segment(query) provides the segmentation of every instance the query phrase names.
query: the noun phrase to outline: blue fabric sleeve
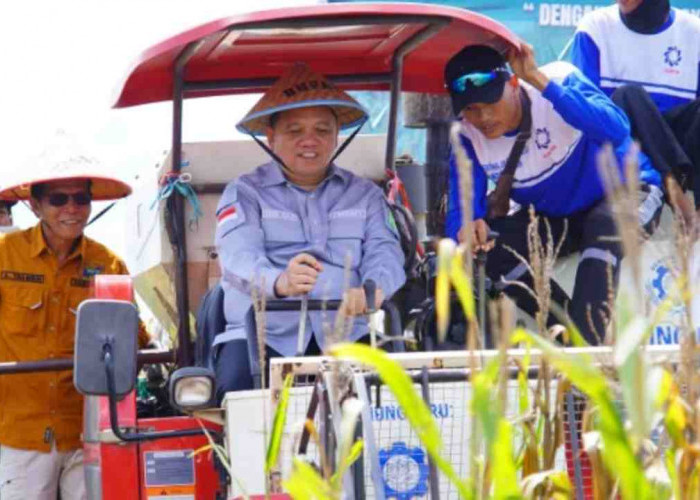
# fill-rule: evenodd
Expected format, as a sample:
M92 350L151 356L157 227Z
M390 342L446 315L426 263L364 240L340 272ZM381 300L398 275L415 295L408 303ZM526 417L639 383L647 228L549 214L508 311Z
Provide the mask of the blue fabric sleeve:
M447 209L445 229L446 236L456 240L459 231L462 225L462 219L459 186L459 179L455 155L451 151L449 162L449 173L448 192ZM470 141L461 135L462 146L465 148L468 156L472 161L473 188L474 192L473 203L473 220L485 218L487 210L486 194L487 180L485 173L476 156Z
M591 37L585 32L579 31L574 34L571 56L571 62L595 85L600 88L600 56L599 49Z
M601 142L611 142L616 147L620 145L629 137L630 131L629 120L622 110L618 107L599 89L577 70L573 70L564 80L561 85L552 79L545 88L542 95L552 103L555 109L568 124L588 135L591 139Z
M445 227L445 236L456 240L461 224L461 209L459 201L459 180L456 165L456 160L453 153L451 152L449 160L448 193Z
M274 283L283 270L278 268L266 257L264 242L264 237L259 214L259 208L253 196L248 195L245 184L234 182L228 185L223 194L217 209L217 218L221 219L220 214L226 209L234 206L237 213L237 218L218 222L215 234L215 242L222 272L222 279L231 286L245 293L251 294L251 288L257 279L264 279L266 295L270 298L274 298Z
M381 191L377 188L367 208L367 219L365 229L365 234L362 245L362 258L360 264L360 274L363 282L369 278L373 279L377 285L384 293L387 299L394 294L404 283L406 279L404 268L404 256L397 233L391 228L393 224L387 203Z

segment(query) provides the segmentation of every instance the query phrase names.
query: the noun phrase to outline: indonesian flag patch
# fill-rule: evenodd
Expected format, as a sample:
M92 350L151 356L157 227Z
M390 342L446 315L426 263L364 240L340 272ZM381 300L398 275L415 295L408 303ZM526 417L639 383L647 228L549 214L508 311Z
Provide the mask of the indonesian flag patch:
M217 216L217 226L220 226L227 222L234 221L238 220L239 216L239 212L235 204L225 208L221 210Z

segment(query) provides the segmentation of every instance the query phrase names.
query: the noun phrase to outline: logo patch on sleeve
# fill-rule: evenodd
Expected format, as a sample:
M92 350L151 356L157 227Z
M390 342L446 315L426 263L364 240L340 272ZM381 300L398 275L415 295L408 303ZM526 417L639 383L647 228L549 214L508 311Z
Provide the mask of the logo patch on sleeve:
M89 278L95 276L104 272L104 267L102 266L94 266L90 267L85 267L83 270L83 277L85 278Z

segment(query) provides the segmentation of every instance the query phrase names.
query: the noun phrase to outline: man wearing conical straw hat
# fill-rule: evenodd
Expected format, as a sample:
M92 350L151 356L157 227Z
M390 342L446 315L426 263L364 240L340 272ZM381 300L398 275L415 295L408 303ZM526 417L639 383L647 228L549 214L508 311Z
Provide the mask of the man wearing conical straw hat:
M367 118L365 110L351 97L305 65L299 63L292 66L268 91L236 127L249 134L272 156L272 161L230 183L225 190L217 209L216 243L222 268L227 330L216 338L215 345L225 343L218 350L216 361L221 391L243 388L236 382L246 378L246 361L237 362L245 353L246 319L251 303L251 288L264 279L264 293L270 298L341 299L346 284L345 265L349 263L345 313L356 318L348 340L357 341L368 334L367 320L360 317L368 309L361 283L372 278L378 286L378 302L394 293L404 283L403 256L397 233L381 190L372 183L336 166L333 161ZM300 314L296 312L267 313L266 335L268 355L295 355ZM321 312L309 312L302 344L306 353L317 353L325 346ZM338 131L357 127L347 140L338 148ZM267 145L257 138L266 135Z
M131 191L129 186L115 179L94 175L94 161L80 155L61 160L44 175L27 176L25 181L0 189L0 200L7 202L26 201L40 222L32 228L0 236L0 363L67 358L73 357L76 311L79 304L90 296L91 283L95 274L127 274L126 265L104 246L83 235L90 214L92 201L116 199L127 196ZM59 496L65 500L86 498L83 474L81 440L83 399L73 386L72 370L56 372L26 373L0 377L0 496L3 500L18 499L54 500ZM142 329L139 333L140 344L147 344L147 333Z

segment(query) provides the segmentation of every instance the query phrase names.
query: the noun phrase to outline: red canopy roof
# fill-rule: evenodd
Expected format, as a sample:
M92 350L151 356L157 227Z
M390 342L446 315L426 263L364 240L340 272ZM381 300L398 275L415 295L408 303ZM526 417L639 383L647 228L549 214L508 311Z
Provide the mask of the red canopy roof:
M173 99L173 63L189 43L198 42L185 68L185 82L202 82L236 79L275 78L296 61L304 61L317 72L330 76L390 73L393 53L402 43L434 22L443 23L437 33L416 47L404 59L402 90L435 93L444 93L442 78L444 65L449 58L467 44L489 44L500 50L518 46L518 38L504 26L489 18L466 10L442 6L415 4L328 4L319 6L279 9L245 14L213 21L170 38L148 49L139 57L120 88L115 107L125 107ZM239 93L263 92L265 85L252 88L186 93L185 97ZM365 83L339 84L344 89L388 89L388 83Z

